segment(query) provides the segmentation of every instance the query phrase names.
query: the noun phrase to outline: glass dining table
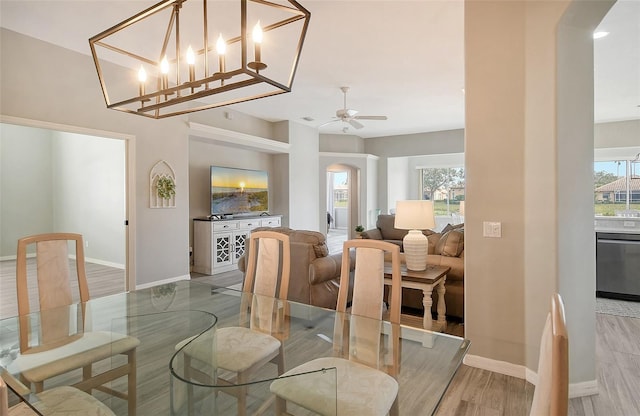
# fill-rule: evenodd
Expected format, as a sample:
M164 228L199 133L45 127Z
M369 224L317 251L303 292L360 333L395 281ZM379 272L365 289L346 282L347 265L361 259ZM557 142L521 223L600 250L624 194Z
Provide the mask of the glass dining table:
M69 308L70 326L81 334L98 331L110 334L116 339L124 335L135 337L140 341L136 351L135 415L234 415L238 413L237 400L227 392L239 386L218 383L225 370L215 367L216 332L222 328L251 327L254 319L273 320L271 334L281 341L286 371L316 358L336 356L354 344L356 318L332 310L276 299L262 298L235 290L186 280L120 294L93 299L86 304L73 305ZM392 325L386 321L376 321L364 326L373 327L380 333L380 367L394 376L399 385L397 402L400 415L430 415L434 413L469 348L469 341L462 338L406 326ZM30 357L29 348L38 348L42 338L40 312L35 312L26 317L13 317L0 320L0 365L5 377L11 377L14 382L25 381L24 374L43 364L41 358ZM247 414L275 414L270 387L278 377L277 366L267 364L260 368L247 384ZM337 374L335 368L318 368L317 370L286 376L298 383L313 387L321 385L336 393L329 401L338 401ZM117 415L129 415L128 401L93 389L92 394L104 403ZM28 389L17 389L13 397L19 396L38 414L51 414L40 401L38 394ZM82 379L82 369L46 380L44 388L73 385ZM94 365L94 370L108 370L122 365L126 358L115 355ZM211 351L211 359L199 362L190 358L195 347ZM127 391L127 376L111 382L109 387L118 391ZM258 303L275 305L267 316L254 316ZM314 414L292 405L287 412L296 415ZM201 377L192 376L195 367Z

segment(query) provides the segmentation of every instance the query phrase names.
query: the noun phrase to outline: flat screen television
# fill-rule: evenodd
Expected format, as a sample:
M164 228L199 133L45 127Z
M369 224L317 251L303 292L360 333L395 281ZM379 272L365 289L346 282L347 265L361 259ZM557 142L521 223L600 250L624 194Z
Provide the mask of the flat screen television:
M211 215L257 215L268 212L268 171L233 168L217 166L210 166L210 173L211 195Z

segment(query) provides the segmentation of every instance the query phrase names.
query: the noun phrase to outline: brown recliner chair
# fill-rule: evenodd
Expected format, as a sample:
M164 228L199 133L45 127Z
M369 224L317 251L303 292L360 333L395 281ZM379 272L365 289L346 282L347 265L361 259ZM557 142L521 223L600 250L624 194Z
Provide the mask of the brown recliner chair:
M259 227L252 231L258 231L263 230L280 232L289 235L290 240L291 254L290 278L288 296L288 300L326 308L335 309L340 282L341 264L342 254L329 255L325 237L321 232L301 230L294 230L287 227ZM238 260L238 267L244 274L246 270L247 253Z

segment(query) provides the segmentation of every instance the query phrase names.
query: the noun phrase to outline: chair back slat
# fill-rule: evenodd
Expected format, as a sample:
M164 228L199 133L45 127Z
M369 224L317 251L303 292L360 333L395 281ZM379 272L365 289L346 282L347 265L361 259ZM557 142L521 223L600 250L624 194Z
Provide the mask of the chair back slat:
M89 299L89 294L84 261L83 240L81 234L67 233L48 233L25 237L18 240L16 276L18 307L20 318L20 345L22 353L33 353L60 346L71 342L76 339L84 326L82 313L76 316L76 312L84 312L84 305ZM28 337L30 332L28 315L30 311L29 290L27 266L27 252L30 245L35 245L35 267L39 310L48 312L40 315L40 335L38 347L31 346ZM73 304L72 283L72 270L75 270L79 297L82 303L80 311L67 307ZM75 243L75 267L71 269L68 248L70 242ZM78 321L73 325L73 321Z
M36 244L36 251L37 275L40 310L45 310L57 308L72 304L72 297L70 285L70 274L68 250L68 245L66 240L52 240L50 241L41 241Z
M245 311L250 307L249 323L251 328L267 333L272 333L279 330L283 323L278 320L280 303L273 298L287 300L290 276L290 241L288 235L272 231L256 231L251 234L249 240L249 252L247 270L243 284L243 292L250 293L258 296L243 296L242 303L247 305L241 307L241 322L246 322ZM250 303L246 303L246 299L251 299Z
M389 318L392 323L400 323L401 296L400 247L392 243L376 240L364 239L346 240L343 247L340 283L336 310L340 312L346 312L347 302L350 286L350 249L356 249L356 265L354 273L354 284L351 308L351 314L361 314L379 320L378 310L382 311L383 298L381 293L378 297L378 291L384 288L384 252L391 253L392 279L389 309ZM381 257L372 254L376 250ZM358 256L361 252L363 255L358 262ZM355 283L359 281L364 284Z
M356 248L356 260L352 306L351 313L357 315L379 320L382 318L383 308L383 302L376 300L383 299L384 291L384 251L372 248Z
M334 350L336 354L348 356L348 359L376 368L381 368L380 354L382 342L381 320L383 316L384 272L385 253L391 253L392 265L392 283L389 310L389 318L392 324L390 339L391 354L390 373L395 374L393 368L397 368L399 348L398 342L393 338L399 335L393 326L399 324L401 299L401 282L399 248L396 244L374 240L358 239L346 241L343 246L340 286L338 296L336 322L334 328ZM349 275L351 258L350 253L351 249L355 249L355 264L353 290L350 314L345 314L347 307L347 301L350 285ZM348 331L342 321L349 315ZM344 339L348 332L348 340Z
M280 241L272 238L260 238L258 244L258 253L255 278L253 293L259 295L270 297L276 297L276 291L279 279L280 257Z

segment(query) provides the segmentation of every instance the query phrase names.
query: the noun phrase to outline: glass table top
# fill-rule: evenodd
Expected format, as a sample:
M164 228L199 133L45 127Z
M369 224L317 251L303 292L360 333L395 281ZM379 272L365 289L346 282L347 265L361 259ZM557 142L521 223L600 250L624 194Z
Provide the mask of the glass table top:
M461 338L381 321L373 321L303 304L256 296L192 281L181 281L136 291L94 299L85 304L74 305L59 313L68 319L68 333L84 339L95 333L107 334L112 342L124 336L133 337L139 341L136 351L136 415L195 414L237 414L237 400L224 391L245 383L248 393L247 406L249 415L258 410L274 415L270 385L278 376L277 366L270 364L264 365L246 382L234 381L230 387L219 381L230 376L215 353L217 339L228 333L234 334L247 328L268 332L282 343L285 372L315 358L354 354L361 331L376 330L381 343L374 348L373 358L379 368L395 376L399 386L398 402L401 415L433 414L469 347L469 342ZM41 325L54 313L48 311L42 314L36 312L21 319L14 317L0 321L0 365L7 376L24 381L24 376L53 360L42 344L48 344ZM336 385L336 369L322 368L309 373L293 375L302 383L311 380L311 385L321 380L330 386ZM108 405L116 415L128 415L127 401L93 389L92 395ZM45 390L56 386L73 385L82 379L81 369L45 381ZM94 372L108 370L126 363L126 356L114 355L94 365ZM20 395L42 414L49 414L48 409L40 408L38 394L19 391ZM127 377L122 377L110 383L110 387L117 391L127 392ZM67 345L54 345L53 352L74 345L75 340ZM363 347L358 347L359 359L365 356ZM294 407L293 414L310 414Z

